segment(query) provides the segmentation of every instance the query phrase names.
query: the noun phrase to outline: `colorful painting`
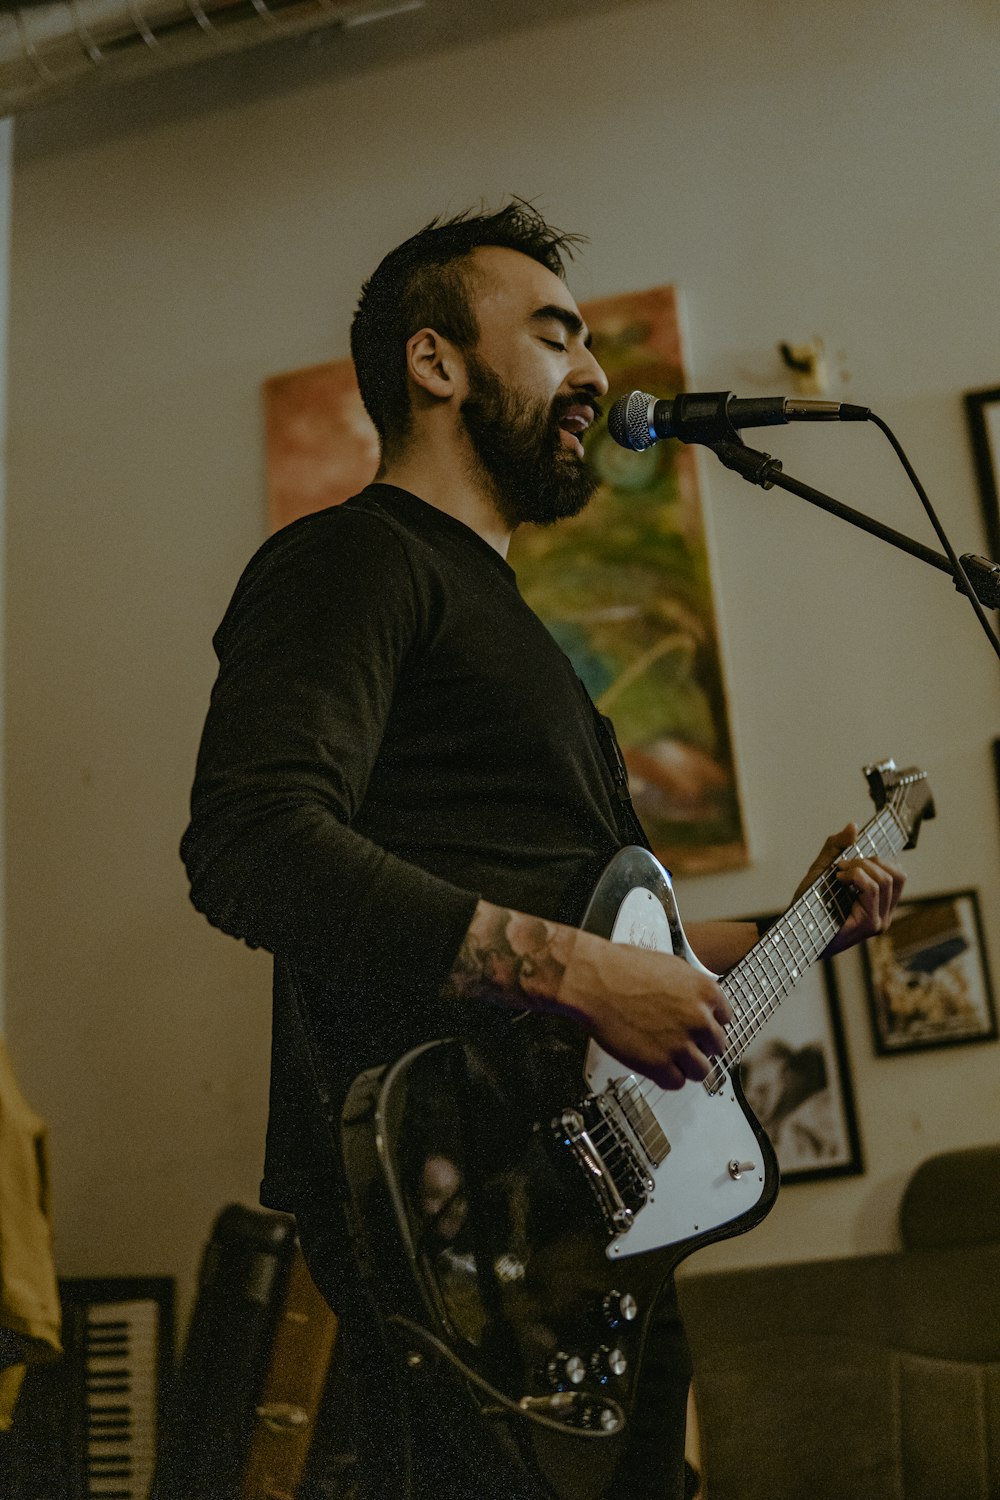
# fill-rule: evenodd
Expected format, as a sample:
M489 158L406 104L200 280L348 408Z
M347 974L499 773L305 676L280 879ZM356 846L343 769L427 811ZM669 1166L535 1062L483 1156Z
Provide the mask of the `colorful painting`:
M639 455L617 447L602 420L586 434L587 453L604 483L582 515L551 528L521 528L509 554L524 595L565 650L599 706L616 724L638 813L660 858L677 873L701 873L744 865L748 857L739 800L693 449L666 441ZM348 497L371 480L379 463L376 435L360 401L350 360L272 377L265 384L269 511L272 529ZM667 287L584 304L582 310L611 386L606 404L635 387L669 397L685 386L675 290Z
M744 865L748 857L737 785L693 449L676 442L661 442L640 455L615 445L602 420L586 434L587 454L604 483L583 514L552 528L525 528L514 537L510 557L523 593L571 659L602 711L612 718L623 750L635 805L658 856L676 873L699 873ZM684 389L685 381L675 289L670 286L588 303L581 308L593 336L593 350L611 382L606 404L636 388L667 398Z
M264 385L268 501L271 530L276 530L305 515L347 499L370 483L379 465L378 437L361 401L351 360L342 360L272 377Z

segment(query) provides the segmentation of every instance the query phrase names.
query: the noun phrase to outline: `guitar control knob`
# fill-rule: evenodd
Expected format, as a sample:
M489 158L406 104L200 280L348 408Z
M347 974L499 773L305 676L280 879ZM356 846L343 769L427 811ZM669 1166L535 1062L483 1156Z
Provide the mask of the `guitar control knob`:
M558 1389L581 1384L586 1377L587 1369L585 1360L578 1354L560 1351L550 1359L547 1365L547 1375L552 1385Z
M752 1161L741 1161L734 1159L728 1163L728 1170L731 1177L735 1180L741 1179L744 1174L752 1172L756 1170L756 1163Z
M609 1434L616 1432L621 1425L620 1418L612 1408L601 1407L596 1424L599 1430Z
M610 1377L622 1377L627 1369L628 1362L624 1351L618 1346L608 1346L604 1345L593 1354L591 1361L592 1373L603 1383Z
M615 1330L635 1320L638 1313L638 1306L635 1296L629 1292L620 1292L614 1289L604 1297L601 1304L601 1314L608 1327Z
M592 1404L584 1411L579 1425L586 1429L610 1435L618 1431L622 1424L621 1416L612 1406Z

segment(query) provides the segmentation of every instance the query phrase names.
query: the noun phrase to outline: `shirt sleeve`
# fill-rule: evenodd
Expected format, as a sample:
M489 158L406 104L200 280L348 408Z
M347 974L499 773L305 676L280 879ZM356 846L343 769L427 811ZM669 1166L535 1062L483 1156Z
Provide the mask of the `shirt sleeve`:
M201 742L187 830L180 844L195 906L222 930L282 957L374 991L437 993L453 964L479 898L399 858L352 829L388 722L396 680L422 639L427 610L402 543L389 523L365 512L337 510L298 524L269 543L247 569L215 640L220 666Z

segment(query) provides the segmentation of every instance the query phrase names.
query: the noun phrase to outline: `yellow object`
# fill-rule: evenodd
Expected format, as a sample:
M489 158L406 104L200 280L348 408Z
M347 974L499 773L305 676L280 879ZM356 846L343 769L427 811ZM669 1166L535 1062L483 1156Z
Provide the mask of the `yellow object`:
M688 1395L685 1457L688 1463L695 1471L699 1478L699 1486L695 1494L694 1500L705 1500L706 1494L702 1469L701 1439L694 1383L691 1383Z
M27 1370L27 1364L10 1365L0 1371L0 1432L7 1431L12 1427L14 1410Z
M29 1106L19 1089L5 1044L0 1039L0 1431L10 1427L26 1364L56 1358L62 1351L60 1341L61 1315L49 1217L45 1123Z

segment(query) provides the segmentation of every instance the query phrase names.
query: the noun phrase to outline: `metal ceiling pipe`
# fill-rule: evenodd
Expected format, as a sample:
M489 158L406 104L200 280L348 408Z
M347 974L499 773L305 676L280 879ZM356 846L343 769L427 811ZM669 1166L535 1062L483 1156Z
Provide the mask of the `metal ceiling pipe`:
M0 6L0 116L47 103L68 88L96 76L123 80L326 27L349 29L422 8L427 0L392 0L388 3L340 3L336 0L34 0L16 6Z

